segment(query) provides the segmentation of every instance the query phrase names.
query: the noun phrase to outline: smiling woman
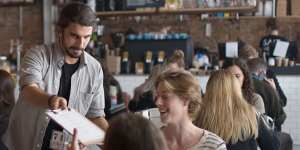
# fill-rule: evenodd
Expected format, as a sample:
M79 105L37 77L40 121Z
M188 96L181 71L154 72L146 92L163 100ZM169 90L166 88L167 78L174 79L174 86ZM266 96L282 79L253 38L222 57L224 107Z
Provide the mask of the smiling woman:
M170 150L198 150L202 149L209 150L222 150L226 149L225 142L221 138L214 134L210 132L203 129L197 127L192 123L192 119L195 113L199 110L200 106L201 100L200 88L198 80L190 73L181 69L176 70L168 70L159 75L155 83L156 91L157 91L156 98L156 104L159 110L162 123L165 125L161 128L166 138L167 143Z

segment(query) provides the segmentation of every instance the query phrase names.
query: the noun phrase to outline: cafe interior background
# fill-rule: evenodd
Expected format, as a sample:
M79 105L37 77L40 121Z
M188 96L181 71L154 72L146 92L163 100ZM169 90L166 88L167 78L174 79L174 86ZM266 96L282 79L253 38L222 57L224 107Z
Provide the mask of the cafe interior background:
M266 52L259 47L260 39L270 32L267 25L269 20L273 20L277 24L280 35L288 39L289 46L286 50L286 55L267 61L272 69L277 73L279 82L288 99L287 106L284 108L287 114L287 119L283 125L283 130L291 135L296 146L300 144L300 103L299 99L300 95L300 55L299 51L300 41L300 0L160 0L156 1L136 0L82 0L94 9L99 21L90 43L87 49L95 58L99 59L105 55L109 69L120 83L123 90L132 96L134 88L144 82L154 64L163 62L176 49L184 50L187 69L196 74L202 88L204 90L209 76L209 72L220 68L220 61L227 46L231 45L237 49L240 42L245 42L254 46L263 57ZM16 83L19 79L20 62L22 55L29 48L38 44L49 44L55 42L55 24L57 20L59 9L72 0L0 0L0 68L8 70L15 75Z

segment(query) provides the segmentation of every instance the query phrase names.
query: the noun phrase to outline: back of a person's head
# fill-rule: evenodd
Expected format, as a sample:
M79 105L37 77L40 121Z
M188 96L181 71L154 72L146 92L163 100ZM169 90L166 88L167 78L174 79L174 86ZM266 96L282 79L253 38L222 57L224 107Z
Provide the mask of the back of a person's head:
M240 50L239 48L239 58L241 58L245 60L246 60L259 57L259 55L257 51L252 45L248 44L244 45Z
M272 32L275 31L279 30L278 29L277 23L275 18L269 18L266 22L266 28Z
M155 87L157 88L159 84L163 84L161 85L168 91L173 93L189 102L188 110L189 116L193 119L195 114L198 110L202 99L201 96L199 81L189 72L181 69L177 69L179 70L167 70L160 74L157 79L155 83Z
M77 2L74 2L67 4L61 11L57 24L60 29L64 29L65 28L71 23L75 23L79 24L83 26L94 26L96 23L96 16L92 9L87 5L83 3Z
M110 125L106 133L106 136L104 142L104 150L167 150L166 142L162 133L159 128L158 128L149 120L139 115L135 114L130 114L132 113L126 114L125 113L115 117L111 119Z
M243 97L241 89L238 80L229 72L225 70L220 70L212 73L208 81L206 88L206 92L204 96L202 104L196 120L195 124L201 128L208 130L220 136L227 143L235 143L239 141L244 141L252 137L257 137L257 126L254 109L249 105Z
M167 65L169 65L176 64L179 68L183 68L184 70L185 66L184 57L184 52L182 50L178 49L174 51L172 55L168 60L167 58Z
M267 65L265 61L263 59L259 58L254 58L249 60L248 59L247 64L249 68L249 71L252 73L256 73L260 71L261 70L265 70L267 69Z
M13 105L15 102L14 92L15 86L13 79L11 75L11 74L4 70L0 70L0 105Z

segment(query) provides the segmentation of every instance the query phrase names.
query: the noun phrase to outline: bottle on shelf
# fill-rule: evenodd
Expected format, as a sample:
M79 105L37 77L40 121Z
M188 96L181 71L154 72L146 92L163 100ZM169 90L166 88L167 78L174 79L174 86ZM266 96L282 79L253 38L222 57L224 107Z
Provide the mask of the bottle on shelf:
M0 69L4 70L8 72L10 72L10 66L6 56L0 56Z
M163 51L159 51L158 53L157 64L163 64L165 59L165 52Z
M144 63L142 62L136 62L135 65L135 73L140 75L144 73Z
M116 104L117 105L118 102L117 97L117 87L113 85L110 85L110 91L111 105L113 108Z
M121 66L121 73L125 74L129 74L130 72L130 62L128 58L129 58L129 56L128 51L123 51L122 55Z
M149 49L148 51L146 51L145 63L144 72L146 74L150 74L151 71L153 67L153 63L154 65L152 58L152 53Z

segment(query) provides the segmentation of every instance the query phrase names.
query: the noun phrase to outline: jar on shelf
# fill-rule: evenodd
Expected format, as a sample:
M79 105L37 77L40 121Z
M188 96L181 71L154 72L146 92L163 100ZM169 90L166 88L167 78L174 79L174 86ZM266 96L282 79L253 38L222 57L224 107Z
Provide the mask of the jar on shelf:
M184 0L183 3L183 8L187 9L192 8L197 8L198 7L197 2L196 0Z
M6 56L0 56L0 69L5 70L8 72L10 72L10 66Z

